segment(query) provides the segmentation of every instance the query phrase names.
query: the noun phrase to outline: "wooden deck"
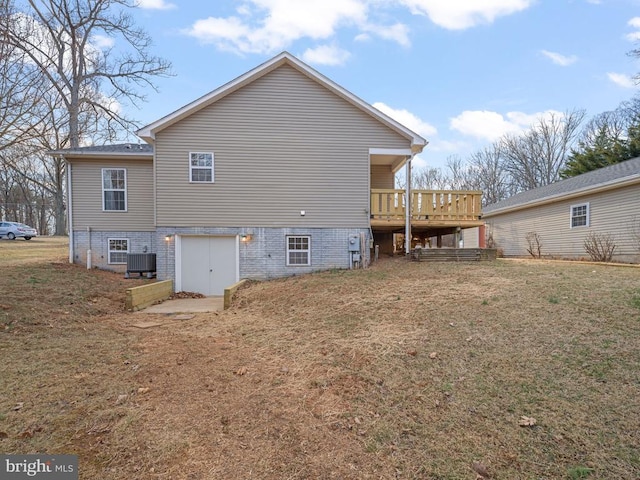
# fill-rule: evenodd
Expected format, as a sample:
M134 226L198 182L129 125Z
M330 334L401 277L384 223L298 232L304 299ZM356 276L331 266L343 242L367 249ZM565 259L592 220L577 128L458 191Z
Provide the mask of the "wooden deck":
M482 191L430 190L411 190L411 211L410 217L412 228L419 230L425 230L455 228L469 228L482 225L481 217ZM370 211L372 228L380 230L394 230L404 227L406 220L406 194L404 189L371 189L371 207Z

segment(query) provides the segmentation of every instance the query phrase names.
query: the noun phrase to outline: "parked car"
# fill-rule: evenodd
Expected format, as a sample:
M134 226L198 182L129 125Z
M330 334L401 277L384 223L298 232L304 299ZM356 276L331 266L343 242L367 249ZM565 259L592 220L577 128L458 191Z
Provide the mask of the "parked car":
M25 240L29 240L34 237L38 236L37 230L29 226L22 223L14 222L10 222L4 221L0 223L0 237L6 237L11 240L20 237L24 238Z

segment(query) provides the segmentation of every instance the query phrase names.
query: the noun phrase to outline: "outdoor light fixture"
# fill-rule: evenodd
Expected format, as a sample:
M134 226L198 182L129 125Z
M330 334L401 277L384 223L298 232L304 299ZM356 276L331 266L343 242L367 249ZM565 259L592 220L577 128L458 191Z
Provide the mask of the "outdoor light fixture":
M252 236L249 234L241 234L240 236L240 240L243 242L248 242L250 240Z
M165 240L166 242L170 242L172 237L172 236L173 235L169 234L165 236Z

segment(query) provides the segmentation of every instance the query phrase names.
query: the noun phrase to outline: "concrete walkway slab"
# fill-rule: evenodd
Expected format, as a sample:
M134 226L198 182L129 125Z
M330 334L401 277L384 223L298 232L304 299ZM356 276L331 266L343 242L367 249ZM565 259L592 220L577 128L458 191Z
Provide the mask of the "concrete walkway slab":
M172 314L197 313L202 313L222 311L224 308L224 297L220 296L212 296L210 297L167 300L159 304L153 305L142 310L136 313Z

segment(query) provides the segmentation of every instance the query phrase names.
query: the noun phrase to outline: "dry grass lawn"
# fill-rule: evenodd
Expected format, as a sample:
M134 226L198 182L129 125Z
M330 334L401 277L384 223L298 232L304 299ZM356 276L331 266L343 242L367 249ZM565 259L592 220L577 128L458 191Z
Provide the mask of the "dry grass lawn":
M579 479L640 479L640 268L522 260L475 264L428 264L390 258L362 271L334 271L249 285L238 292L232 309L216 314L199 314L189 320L123 312L124 289L147 280L124 280L121 275L68 265L63 242L38 237L30 242L0 241L0 449L6 453L74 453L80 455L81 479ZM146 329L132 327L142 320L156 320L162 326Z

